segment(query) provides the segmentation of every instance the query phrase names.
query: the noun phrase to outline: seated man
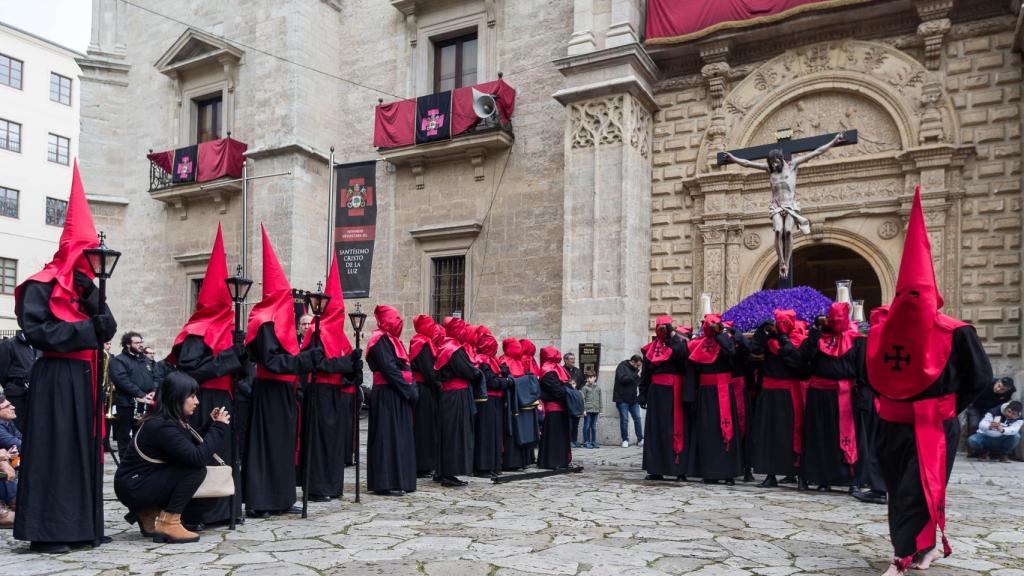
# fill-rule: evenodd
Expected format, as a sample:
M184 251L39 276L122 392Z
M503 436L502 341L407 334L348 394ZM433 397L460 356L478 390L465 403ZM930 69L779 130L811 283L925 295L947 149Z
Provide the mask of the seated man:
M972 403L966 410L966 430L976 431L981 421L987 412L1010 401L1016 390L1013 378L1009 377L1003 377L994 380ZM968 457L975 456L974 450L969 447L968 452Z
M968 446L980 457L987 453L993 459L997 458L1002 462L1007 462L1010 454L1020 442L1021 427L1024 422L1021 418L1022 412L1022 403L1018 401L1010 401L994 408L987 413L978 426L977 432L968 438Z
M13 510L17 492L16 467L21 446L21 433L14 424L16 417L16 411L14 405L0 393L0 473L6 474L6 478L0 479L0 528L8 528L13 526L14 518Z

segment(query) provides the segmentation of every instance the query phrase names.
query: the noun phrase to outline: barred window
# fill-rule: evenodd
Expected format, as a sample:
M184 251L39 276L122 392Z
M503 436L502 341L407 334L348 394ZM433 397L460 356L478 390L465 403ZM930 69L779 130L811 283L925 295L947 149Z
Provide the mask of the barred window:
M3 54L0 54L0 84L12 87L18 89L22 89L22 76L23 62Z
M72 80L61 75L51 72L50 81L50 100L71 106L71 92Z
M4 187L0 187L0 216L15 218L19 218L19 191L17 190Z
M194 313L197 307L199 295L203 284L203 278L193 278L189 280L190 298L190 304L189 313L190 315Z
M0 294L14 294L16 286L17 260L6 258L0 258Z
M46 219L45 224L53 226L64 226L68 202L57 198L46 197Z
M454 312L463 313L465 309L465 255L432 258L431 314L436 321L442 321L444 317L453 315Z
M0 118L0 149L3 149L15 152L20 152L21 124Z
M70 139L51 133L50 132L48 142L48 161L60 164L69 165L70 143Z

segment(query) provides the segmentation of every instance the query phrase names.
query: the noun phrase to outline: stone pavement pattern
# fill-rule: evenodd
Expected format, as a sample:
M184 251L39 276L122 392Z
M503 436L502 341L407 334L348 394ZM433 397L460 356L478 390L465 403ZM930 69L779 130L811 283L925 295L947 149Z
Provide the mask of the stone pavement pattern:
M3 547L13 552L0 561L0 574L26 576L47 574L108 575L165 573L203 576L419 574L439 576L535 574L605 576L652 576L665 574L786 576L791 574L880 575L889 553L885 507L858 503L843 493L798 493L792 489L762 490L753 485L707 486L696 483L654 483L642 481L639 448L607 448L575 451L576 461L586 466L586 472L499 485L475 479L465 489L443 489L427 481L416 494L398 499L365 495L360 506L346 500L311 505L311 516L305 522L296 515L248 521L233 532L224 529L206 530L198 544L160 545L143 539L121 519L125 511L114 498L110 483L114 468L107 469L106 519L114 543L53 558L30 553L5 530ZM935 564L928 575L1024 576L1024 522L1020 521L1018 496L1024 481L1024 464L980 463L959 458L951 483L949 529L954 555Z

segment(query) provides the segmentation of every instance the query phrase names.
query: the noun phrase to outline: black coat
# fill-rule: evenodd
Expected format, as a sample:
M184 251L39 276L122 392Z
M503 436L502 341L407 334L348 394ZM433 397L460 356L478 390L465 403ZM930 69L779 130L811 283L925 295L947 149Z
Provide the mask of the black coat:
M203 468L209 464L215 451L229 431L229 427L221 422L209 421L207 429L198 432L205 438L201 444L183 425L169 418L155 417L144 421L141 431L137 433L138 449L151 459L161 460L164 464L154 464L143 459L136 450L134 441L115 473L115 480L135 474L146 475L161 467L171 466L189 468Z
M628 360L624 360L618 364L616 369L613 392L613 402L618 403L620 402L630 404L638 403L638 389L640 382L640 375L638 370L634 368Z
M577 389L581 389L586 384L586 380L582 372L578 366L563 366L563 367L569 375L571 380Z
M983 390L974 401L971 406L979 410L983 413L1010 401L1017 388L1012 384L1009 385L1007 390L1002 394L995 394L994 389L995 381L987 386Z
M17 336L0 342L0 385L4 386L4 391L7 396L19 396L24 394L27 389L27 385L32 366L39 354L27 341L24 335L19 332Z
M136 356L126 351L110 359L110 378L115 387L114 402L116 406L134 406L136 398L142 397L154 390L155 384L151 365L145 355Z

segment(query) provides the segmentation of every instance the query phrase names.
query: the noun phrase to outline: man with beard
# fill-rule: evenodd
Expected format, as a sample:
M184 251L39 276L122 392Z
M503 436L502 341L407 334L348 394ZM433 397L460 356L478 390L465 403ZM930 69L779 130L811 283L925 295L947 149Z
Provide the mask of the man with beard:
M262 300L250 311L245 341L249 355L256 365L255 379L252 386L251 417L248 426L244 481L246 511L248 515L263 518L292 511L297 498L296 493L297 402L296 391L299 374L312 372L324 357L323 349L318 345L300 353L295 329L293 297L289 283L280 265L265 229L261 225L263 250Z
M434 339L439 336L439 328L430 315L421 314L414 317L413 322L416 333L410 343L409 355L411 359L411 368L414 380L418 389L418 400L415 407L414 420L414 431L416 451L416 469L418 478L430 477L437 468L439 432L438 428L437 407L439 387L433 367L439 350Z
M378 305L374 311L377 327L367 343L367 362L373 374L373 385L370 398L370 421L367 448L367 488L377 494L384 496L398 496L415 491L417 483L415 441L413 434L413 405L417 402L418 393L409 364L409 357L401 338L403 320L399 312L390 306Z
M801 489L809 483L817 485L819 491L827 491L834 485L848 486L852 495L859 472L859 463L854 414L857 381L862 378L864 340L850 320L850 305L846 301L831 304L827 317L819 317L799 350L810 376L806 398L801 463Z
M878 393L879 421L875 446L888 493L888 514L890 538L894 549L894 556L886 576L903 575L908 568L927 569L933 561L952 552L945 535L946 485L955 460L960 430L958 415L992 382L992 368L974 328L968 324L940 313L944 301L936 286L931 250L918 187L912 205L894 299L887 312L869 331L866 356L867 383ZM936 527L942 534L943 551L936 549Z
M495 477L499 475L502 467L502 460L505 414L505 393L509 386L508 379L510 372L507 367L502 367L496 358L498 346L495 337L485 325L478 328L477 349L478 366L483 375L486 384L487 402L478 404L475 420L474 465L474 474L479 477Z
M690 341L686 380L700 386L697 395L696 457L695 475L700 476L705 483L717 483L723 479L727 485L734 485L734 478L743 473L742 430L734 424L741 421L740 405L736 401L742 383L744 366L750 345L742 333L723 323L719 314L706 314L703 320L702 335Z
M313 324L309 326L301 346L303 350L321 347L325 356L307 382L303 392L302 425L304 429L301 442L300 479L310 489L309 500L323 503L341 495L347 450L352 444L352 404L354 396L354 386L349 386L350 392L346 393L346 383L356 380L362 373L361 350L353 349L345 333L346 314L342 287L335 255L324 291L330 298L320 319L318 332ZM311 476L306 484L303 475L308 468ZM305 458L311 458L308 467Z
M566 403L566 388L571 386L571 378L559 362L562 360L560 351L555 346L548 346L541 349L541 400L544 405L545 416L543 423L538 458L538 467L553 470L568 468L572 459L570 440L570 415Z
M25 456L20 466L14 538L31 542L31 551L47 553L66 553L72 546L99 545L105 541L102 490L101 453L96 451L96 436L103 431L102 415L99 411L96 382L98 349L115 335L117 327L110 310L99 306L98 292L92 282L93 274L82 251L99 245L76 162L64 226L54 258L41 270L24 281L15 291L15 314L28 342L43 353L32 369L22 446Z
M114 387L114 401L116 409L116 425L115 429L119 456L123 460L131 440L137 403L144 404L153 404L154 381L152 371L152 364L144 353L145 346L143 336L137 332L130 331L123 333L121 339L122 353L110 359L109 375Z
M693 439L692 422L693 404L696 400L696 393L692 382L685 381L689 352L686 340L675 329L673 320L670 316L664 315L656 318L655 338L642 348L644 364L641 373L638 403L648 411L644 436L642 468L647 472L646 480L663 480L666 475L685 481L692 453L689 447Z
M466 349L467 326L461 318L447 317L443 323L448 338L441 347L434 368L441 383L442 395L439 409L442 432L442 456L438 481L444 486L451 487L466 486L466 482L456 477L472 473L474 443L472 418L474 409L471 384L481 378L481 373L474 365Z
M794 310L774 310L774 320L766 321L759 326L753 337L751 354L764 357L760 370L761 386L752 424L753 450L753 468L755 472L767 474L760 487L774 487L778 485L777 475L784 475L783 483L795 482L801 452L803 416L803 397L802 382L805 378L804 364L798 350L806 337L806 324L798 319Z

